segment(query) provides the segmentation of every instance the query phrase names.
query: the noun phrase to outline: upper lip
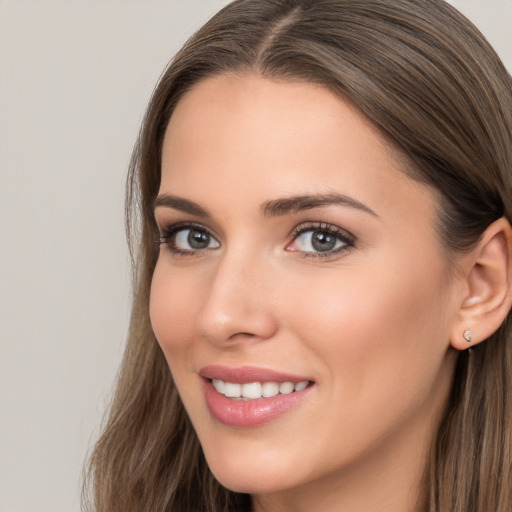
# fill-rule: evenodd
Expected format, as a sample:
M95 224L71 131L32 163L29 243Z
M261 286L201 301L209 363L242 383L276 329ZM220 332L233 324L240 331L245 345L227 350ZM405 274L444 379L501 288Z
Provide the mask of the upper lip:
M313 380L304 376L299 376L279 371L263 368L246 366L238 367L231 367L219 365L209 365L200 369L199 375L206 379L217 379L226 382L234 383L269 382L293 382L295 383Z

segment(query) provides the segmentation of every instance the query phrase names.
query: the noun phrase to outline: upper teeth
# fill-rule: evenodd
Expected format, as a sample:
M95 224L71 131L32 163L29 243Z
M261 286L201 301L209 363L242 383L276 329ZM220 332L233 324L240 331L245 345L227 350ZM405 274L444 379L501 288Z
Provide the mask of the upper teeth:
M294 391L300 391L304 389L308 386L309 381L303 381L296 383L287 381L279 383L277 382L255 382L242 384L226 382L216 379L212 379L213 387L220 393L230 398L237 398L256 399L264 397L272 397L280 394L288 394Z

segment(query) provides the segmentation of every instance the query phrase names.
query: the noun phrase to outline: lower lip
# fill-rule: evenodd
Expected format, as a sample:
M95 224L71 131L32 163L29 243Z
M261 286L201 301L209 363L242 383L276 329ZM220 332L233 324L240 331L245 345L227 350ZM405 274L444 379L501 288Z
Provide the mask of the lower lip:
M204 388L207 406L210 412L214 418L225 425L237 427L250 427L260 425L269 422L300 404L305 399L312 387L313 386L309 386L303 390L294 392L287 394L282 394L272 397L248 400L239 400L226 397L215 390L210 380L204 380Z

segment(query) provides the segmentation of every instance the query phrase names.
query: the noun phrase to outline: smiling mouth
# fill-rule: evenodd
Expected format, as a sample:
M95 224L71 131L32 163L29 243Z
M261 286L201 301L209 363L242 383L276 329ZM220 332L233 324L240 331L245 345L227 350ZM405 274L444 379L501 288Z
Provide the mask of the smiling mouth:
M287 395L304 390L313 383L307 380L296 382L289 381L281 382L272 382L274 381L265 382L235 383L223 381L219 379L211 379L212 385L217 392L225 397L237 400L255 400L263 398L269 398L281 395Z

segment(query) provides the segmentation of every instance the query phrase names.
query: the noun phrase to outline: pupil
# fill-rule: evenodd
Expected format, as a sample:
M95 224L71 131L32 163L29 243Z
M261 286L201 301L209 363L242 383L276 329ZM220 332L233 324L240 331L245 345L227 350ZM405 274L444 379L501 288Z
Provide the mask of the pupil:
M196 249L203 249L208 247L209 241L209 234L196 230L190 230L188 237L188 242L191 248Z
M315 231L313 234L312 244L315 250L325 252L334 249L336 242L336 238L332 235L329 234L322 231Z

